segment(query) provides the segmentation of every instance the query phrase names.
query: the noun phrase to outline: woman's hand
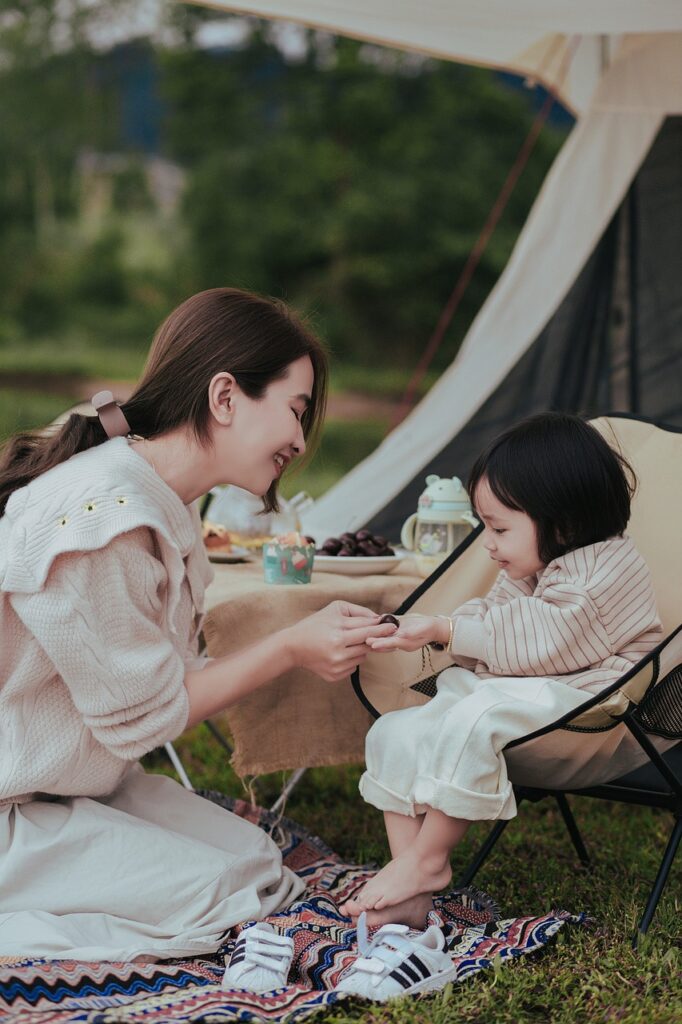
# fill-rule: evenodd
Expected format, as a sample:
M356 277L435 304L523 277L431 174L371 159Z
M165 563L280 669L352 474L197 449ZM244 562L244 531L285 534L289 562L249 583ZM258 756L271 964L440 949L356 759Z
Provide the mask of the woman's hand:
M388 637L396 631L396 625L389 623L380 623L380 616L367 608L344 601L334 601L329 605L285 630L287 646L293 663L312 671L327 681L332 682L347 678L370 652L369 641Z
M385 652L399 650L409 652L418 650L425 645L434 641L447 645L449 638L449 623L445 617L416 614L409 614L402 616L394 616L400 625L390 635L382 638L368 637L367 644L373 652Z

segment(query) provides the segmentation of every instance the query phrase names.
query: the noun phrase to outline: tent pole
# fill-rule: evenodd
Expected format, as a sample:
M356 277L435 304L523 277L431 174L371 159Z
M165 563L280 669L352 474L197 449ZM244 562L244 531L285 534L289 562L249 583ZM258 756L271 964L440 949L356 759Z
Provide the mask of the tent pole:
M627 199L629 230L629 299L630 305L629 328L629 382L630 386L629 405L629 411L634 414L640 414L639 362L638 355L638 329L637 264L638 236L637 227L637 181L636 177L630 188Z
M610 343L609 409L630 413L632 393L630 348L632 312L631 305L631 280L630 205L626 198L620 206L617 216L617 233L612 296L612 307Z

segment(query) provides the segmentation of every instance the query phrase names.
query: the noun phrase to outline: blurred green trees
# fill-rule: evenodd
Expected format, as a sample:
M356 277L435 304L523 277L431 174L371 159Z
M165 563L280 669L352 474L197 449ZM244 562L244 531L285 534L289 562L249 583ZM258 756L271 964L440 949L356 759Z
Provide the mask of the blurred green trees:
M155 204L144 169L149 153L141 153L121 128L121 82L103 71L110 56L93 46L81 12L66 26L56 21L52 0L20 0L2 4L0 23L0 115L4 141L0 154L0 346L76 336L94 345L126 344L143 351L158 319L187 293L226 282L283 297L310 314L338 358L357 365L414 366L532 120L527 99L488 72L309 33L305 55L289 60L254 20L245 42L226 51L205 51L193 41L205 14L174 7L172 42L136 42L137 51L153 70L162 107L160 154L184 172L183 200L172 212ZM451 359L465 330L501 270L562 137L558 130L546 128L474 279L439 358L442 366ZM84 154L109 154L110 187L97 208L92 196L102 179L84 176ZM103 0L91 10L114 19L127 0Z

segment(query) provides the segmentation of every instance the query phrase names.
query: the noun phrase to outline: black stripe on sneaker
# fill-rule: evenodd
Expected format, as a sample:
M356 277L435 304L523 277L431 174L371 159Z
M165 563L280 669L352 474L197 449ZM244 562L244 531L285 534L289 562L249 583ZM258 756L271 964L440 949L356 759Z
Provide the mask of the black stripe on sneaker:
M234 952L230 959L230 966L233 966L241 962L245 959L246 955L244 950L239 950Z
M410 963L420 972L421 976L425 979L431 976L431 972L418 957L415 953L414 953L409 956L408 961ZM401 968L406 969L406 963L403 963Z
M404 964L399 968L397 968L392 972L388 976L401 984L403 988L409 988L411 985L419 980L417 975L410 971L407 978L400 972L404 971L408 975L408 969L406 969Z
M414 968L410 966L411 956L408 960L404 961L400 964L398 969L402 971L406 974L411 978L414 983L420 980L420 976Z

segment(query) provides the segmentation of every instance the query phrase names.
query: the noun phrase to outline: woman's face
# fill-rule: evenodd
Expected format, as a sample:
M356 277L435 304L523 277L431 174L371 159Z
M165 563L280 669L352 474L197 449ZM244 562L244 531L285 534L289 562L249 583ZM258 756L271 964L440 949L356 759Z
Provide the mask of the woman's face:
M545 567L539 556L535 523L528 514L522 511L511 509L500 502L491 489L486 478L482 477L474 497L477 516L482 520L484 527L483 543L490 557L498 563L499 569L505 569L510 579L520 579L540 573Z
M261 399L250 399L234 381L227 388L227 395L221 390L219 410L227 414L227 423L215 426L213 437L219 483L232 483L258 495L264 495L274 480L281 476L287 466L295 457L303 455L306 446L301 423L301 419L311 399L314 377L313 367L309 356L304 356L289 365L286 376L270 384Z

